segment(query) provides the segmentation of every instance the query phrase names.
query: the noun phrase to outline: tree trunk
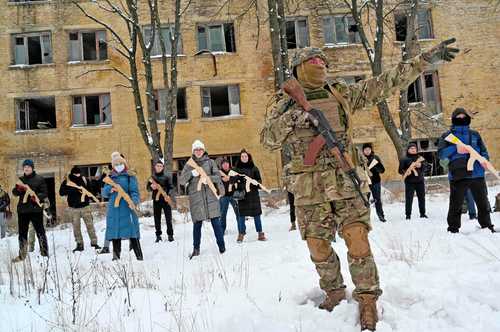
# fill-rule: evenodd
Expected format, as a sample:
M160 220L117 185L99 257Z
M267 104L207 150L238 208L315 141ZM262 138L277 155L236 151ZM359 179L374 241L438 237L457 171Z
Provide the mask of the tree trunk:
M278 0L268 0L268 5L269 23L270 31L273 62L273 66L275 79L275 89L279 90L281 86L284 81L284 76L282 63L281 36L281 31L280 22L278 18Z

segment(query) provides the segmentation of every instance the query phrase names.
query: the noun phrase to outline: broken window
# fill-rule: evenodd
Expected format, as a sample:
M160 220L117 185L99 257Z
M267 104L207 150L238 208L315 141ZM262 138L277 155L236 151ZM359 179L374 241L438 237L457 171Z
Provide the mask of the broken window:
M76 96L73 97L72 116L72 122L74 126L93 126L111 124L110 94L102 94L100 95Z
M239 85L230 85L228 86L202 87L202 117L216 117L234 115L240 115L240 102Z
M427 139L420 139L413 142L417 144L417 149L421 155L425 158L428 166L424 170L424 176L434 176L445 175L447 171L443 169L439 162L438 151L437 153L439 138L429 138Z
M234 27L233 23L223 23L225 24L203 25L199 25L197 29L198 33L197 37L198 39L198 50L209 50L213 52L236 52L235 38L234 33Z
M287 45L288 49L304 48L309 46L309 36L307 20L306 18L289 18L286 22L286 31Z
M31 65L52 63L51 32L36 32L38 33L18 34L13 34L14 56L14 65Z
M174 37L174 25L168 26L161 26L161 37L166 49L166 55L171 55L172 51L172 41ZM157 29L155 31L155 35L153 43L153 47L151 52L151 56L162 56L162 51L160 41L160 35ZM144 26L144 37L147 42L151 41L152 34L152 30L151 26ZM182 54L183 51L181 38L179 38L177 45L177 54Z
M438 75L437 72L425 72L415 81L408 87L408 103L414 103L421 102L425 103L429 111L435 114L441 113L441 106Z
M177 120L184 120L188 119L187 111L186 94L186 88L178 88L177 93ZM160 112L157 120L165 120L165 113L166 109L162 104L163 100L166 100L167 96L167 89L161 89L156 91L155 92L155 111Z
M418 9L416 24L417 24L416 33L419 39L430 39L434 38L432 26L431 13L429 9ZM407 14L402 12L395 14L395 25L396 41L405 41L407 32Z
M337 15L335 16L327 16L323 18L323 28L324 34L325 44L353 44L361 42L359 35L358 28L355 22L353 17L348 15Z
M16 130L39 130L56 128L56 120L55 97L34 97L36 98L20 99L16 99Z
M102 30L98 31L85 31L69 32L69 61L89 61L104 60L108 59L107 50L106 31Z

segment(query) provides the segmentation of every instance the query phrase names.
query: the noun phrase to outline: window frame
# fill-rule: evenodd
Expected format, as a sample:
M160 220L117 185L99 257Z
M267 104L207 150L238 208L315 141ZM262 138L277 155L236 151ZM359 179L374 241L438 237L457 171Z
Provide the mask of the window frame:
M156 30L155 33L155 39L153 42L153 46L151 50L151 54L150 54L152 58L158 58L163 56L162 52L161 45L155 43L160 41L160 36L162 35L161 30L169 28L170 36L172 36L174 31L175 26L172 24L162 24L160 27L160 31ZM152 29L151 25L145 25L141 27L145 38L145 42L148 42L151 37L151 33ZM180 32L179 36L177 48L177 56L184 55L184 50L182 36ZM168 52L168 45L165 45L167 49L167 57L172 57L172 40L168 37L168 41L170 45L170 52ZM146 36L149 32L149 37Z
M71 127L77 128L86 127L93 127L108 126L112 125L111 95L108 91L105 93L92 94L76 95L72 95L71 117L72 122ZM86 97L99 97L99 116L100 120L98 124L88 124L87 117L87 104ZM107 106L109 109L109 122L103 122L105 112L104 109L104 102L103 97L108 95L109 103ZM81 105L81 123L75 123L75 105ZM75 104L75 98L81 98L81 104Z
M92 185L98 184L102 185L101 181L95 179L91 179L90 176L82 172L82 175L86 177L87 183L90 187L90 192L92 192L100 201L101 202L106 202L110 199L102 197L101 191L102 187L98 190L93 192L92 188L93 189L95 189ZM88 170L88 172L90 175L90 168L93 167L98 167L98 168L97 172L101 172L102 174L102 169L108 167L108 163L97 163L99 164L95 164L75 165L78 167L83 171L84 169ZM98 203L97 203L92 200L90 200L90 204L100 204Z
M76 30L68 31L68 62L93 62L104 61L109 60L108 48L106 45L106 58L102 59L101 60L100 43L99 33L104 33L104 41L107 45L108 41L107 40L107 34L105 29L83 29L81 30ZM94 33L95 37L95 44L96 60L88 60L84 59L83 34L88 33ZM78 43L79 59L72 59L72 45L71 34L78 34Z
M153 93L154 95L155 101L155 111L159 112L158 113L158 116L157 121L159 122L163 122L167 119L161 117L161 107L160 102L161 104L160 93L162 91L166 91L166 89L162 88L160 89L155 89ZM179 92L180 90L184 90L184 98L185 110L186 118L179 118L178 115L178 109L177 107L176 121L186 121L190 120L189 116L188 107L187 87L181 86L182 87L178 87L178 91L177 100L179 99ZM156 107L157 104L158 107Z
M213 53L228 53L230 54L237 53L236 30L235 25L233 21L224 21L220 22L200 23L196 24L196 37L197 49L198 51L207 50ZM215 51L211 49L211 42L210 35L209 31L211 27L219 27L222 34L223 50L215 50ZM229 23L232 27L232 33L233 31L232 37L234 51L227 51L227 47L225 31L224 26ZM199 34L199 28L201 27L205 28L206 40L207 48L201 48Z
M307 16L296 16L294 17L288 17L286 18L286 22L285 24L289 22L294 22L294 27L295 41L296 47L294 48L288 48L291 49L299 49L303 48L310 47L311 43L311 39L309 25L309 20ZM300 36L298 34L298 22L303 20L306 24L306 42L303 47L298 45L301 44ZM285 33L285 37L287 37L286 34L286 30ZM287 48L288 46L288 40L287 42Z
M411 104L424 103L427 107L431 106L435 106L435 114L439 114L442 113L442 103L440 87L439 80L439 74L437 70L432 70L430 71L426 71L420 74L417 79L408 86L408 90L414 83L419 82L419 84L414 86L418 91L422 100L408 103ZM432 75L433 88L435 92L435 103L431 104L426 90L429 89L425 85L425 76Z
M14 99L15 107L16 132L35 131L44 131L57 129L57 112L55 96L39 96L35 97L16 98ZM43 99L45 98L52 98L54 103L54 116L55 126L51 128L31 128L30 123L30 113L31 113L29 105L29 101L35 99ZM25 128L21 128L21 120L20 118L21 112L25 113L24 114L24 120ZM22 111L20 105L21 103L25 105L22 107Z
M38 31L22 33L11 33L11 51L12 57L11 66L36 66L43 65L54 64L53 54L52 39L52 31L48 30L44 30L42 31ZM28 37L39 37L40 46L41 52L41 56L42 62L30 64L29 55ZM23 63L17 63L17 38L23 38L23 46L24 58ZM44 40L44 36L48 38L48 44L49 51L48 55L45 55L45 51L47 46Z
M338 14L326 15L322 17L323 21L323 34L324 44L327 45L345 46L346 45L357 45L361 44L361 38L358 31L353 33L354 35L354 42L351 42L351 38L349 28L349 20L355 20L348 12L343 14ZM345 31L344 31L347 37L347 42L339 42L337 37L337 33L336 18L342 18L344 23ZM331 34L333 37L333 42L328 42L326 39L326 34L325 32L327 28L326 20L331 19L331 27L332 29Z
M417 12L416 24L417 26L416 28L417 40L421 41L426 40L432 40L436 38L435 36L432 16L432 12L431 8L420 8ZM407 29L408 21L408 15L407 11L395 11L394 14L394 24L395 42L404 44L405 40L398 40L397 37L397 18L401 17L405 19L405 26ZM423 12L427 13L427 19L426 21L428 24L430 36L421 38L420 33L421 29L420 28L419 14ZM405 32L405 38L406 40L406 30Z
M240 84L217 84L219 85L200 86L201 108L201 118L206 120L207 119L221 119L234 117L238 117L242 116L241 105L241 88ZM211 95L209 96L210 106L210 115L205 115L204 110L204 98L206 97L204 94L204 90L209 90L213 88L219 88L221 87L226 87L228 96L228 106L229 114L225 115L215 116L212 115L212 108ZM230 87L236 87L238 94L238 113L236 114L231 113L231 96Z

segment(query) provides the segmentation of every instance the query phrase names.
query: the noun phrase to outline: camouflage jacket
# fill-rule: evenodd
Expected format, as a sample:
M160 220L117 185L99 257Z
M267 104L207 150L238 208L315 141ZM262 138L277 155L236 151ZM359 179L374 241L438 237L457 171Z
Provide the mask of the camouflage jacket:
M289 148L291 159L284 167L283 178L286 188L295 195L295 205L299 206L304 205L319 204L330 201L356 197L356 193L349 178L338 168L335 159L330 156L326 148L322 148L314 166L304 166L303 159L310 142L317 136L304 111L287 96L276 104L272 111L266 115L265 123L261 133L261 142L268 150L276 150L282 148L284 144ZM328 118L333 129L338 132L338 139L342 141L346 147L347 151L352 152L352 138L347 132L349 114L373 106L391 96L397 91L408 86L425 70L430 66L420 55L408 61L404 62L376 77L364 80L352 85L348 85L343 82L337 81L331 83L326 88L312 91L305 90L307 97L311 104L322 110ZM358 167L358 174L365 183L363 190L368 191L368 185L365 170Z

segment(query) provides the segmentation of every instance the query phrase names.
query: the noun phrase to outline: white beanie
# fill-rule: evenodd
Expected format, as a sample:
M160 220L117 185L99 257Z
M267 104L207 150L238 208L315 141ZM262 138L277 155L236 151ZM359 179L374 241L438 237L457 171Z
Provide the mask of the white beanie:
M195 140L192 145L192 151L193 153L195 149L201 149L205 150L205 146L204 146L203 142L202 142L199 140Z
M116 151L111 154L111 162L113 167L117 164L123 163L126 167L127 165L126 160L123 158L119 152Z

